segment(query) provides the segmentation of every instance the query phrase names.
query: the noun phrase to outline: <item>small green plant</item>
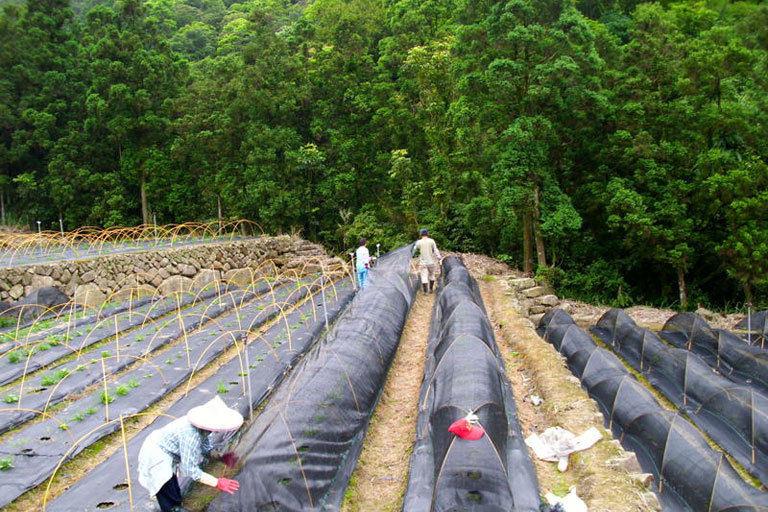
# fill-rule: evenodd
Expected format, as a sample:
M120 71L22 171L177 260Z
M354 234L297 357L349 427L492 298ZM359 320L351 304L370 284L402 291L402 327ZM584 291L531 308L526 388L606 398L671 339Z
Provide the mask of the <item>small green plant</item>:
M63 368L59 370L58 370L55 375L56 375L57 379L60 380L68 376L71 372L67 368Z
M46 351L50 349L51 345L47 343L41 343L36 347L41 351Z
M128 381L127 386L131 389L133 389L140 386L140 382L139 380L135 378L132 378Z
M107 358L111 356L110 352L105 350L101 352L101 357L103 358Z
M13 462L11 458L0 458L0 471L6 471L14 467Z
M82 412L77 414L72 417L72 421L74 421L78 422L83 421L85 417L85 413Z
M90 415L92 415L96 413L96 409L92 407L85 411L85 414Z
M152 374L148 374L143 376L144 379L148 379L152 378L153 375Z
M217 392L220 394L224 394L228 392L228 390L225 384L221 381L219 381L217 385Z
M8 404L17 403L19 399L18 395L12 394L12 393L4 396L3 401Z
M100 401L101 403L107 405L105 404L112 403L115 399L115 397L110 394L108 390L106 391L102 391L100 394Z
M27 354L22 355L23 351L19 350L15 350L10 352L7 356L7 360L11 363L19 363L23 356Z
M135 340L138 341L143 341L145 337L141 334L137 334L135 337Z
M83 365L79 365L74 369L77 371L83 371L87 368Z
M117 396L124 396L128 394L130 390L128 386L124 385L119 385L115 388L115 392Z
M52 375L44 375L41 380L41 385L44 386L50 386L54 384L59 381Z
M65 431L69 429L69 425L65 422L61 422L63 423L59 424L59 429L63 431Z
M171 365L173 364L173 360L171 359L167 359L164 364Z

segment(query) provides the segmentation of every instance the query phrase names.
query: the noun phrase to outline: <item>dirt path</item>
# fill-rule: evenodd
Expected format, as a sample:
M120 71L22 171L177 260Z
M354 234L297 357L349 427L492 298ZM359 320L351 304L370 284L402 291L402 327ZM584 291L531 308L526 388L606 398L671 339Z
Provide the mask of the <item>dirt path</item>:
M418 412L418 399L425 361L425 354L435 294L424 296L419 292L407 320L398 350L388 375L381 399L375 411L366 435L364 447L347 491L341 512L384 512L401 510L408 474L411 453L415 438L416 423Z

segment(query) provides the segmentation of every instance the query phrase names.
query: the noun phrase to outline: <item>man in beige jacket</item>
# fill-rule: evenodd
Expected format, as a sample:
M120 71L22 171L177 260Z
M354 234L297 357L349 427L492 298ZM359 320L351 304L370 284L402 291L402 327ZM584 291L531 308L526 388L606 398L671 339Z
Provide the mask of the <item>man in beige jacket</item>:
M421 238L414 245L412 251L412 258L419 252L419 270L423 291L425 295L431 292L434 288L436 269L440 262L441 258L439 251L434 240L428 236L428 229L420 229Z

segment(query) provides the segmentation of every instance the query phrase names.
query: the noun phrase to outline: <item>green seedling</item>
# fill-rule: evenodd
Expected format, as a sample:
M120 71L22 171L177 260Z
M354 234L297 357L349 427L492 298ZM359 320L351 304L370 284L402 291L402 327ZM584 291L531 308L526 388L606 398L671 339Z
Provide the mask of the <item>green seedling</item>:
M6 471L14 467L12 462L13 462L11 458L0 458L0 471Z
M59 424L59 429L63 431L65 431L69 429L69 425L65 422L61 422L63 423Z
M130 390L128 386L124 385L119 385L115 388L115 392L117 396L124 396L128 394Z
M228 390L225 384L221 381L219 381L217 385L217 392L220 394L224 394L228 392Z
M138 341L143 341L145 337L141 334L137 334L135 337L135 340Z
M85 412L85 414L90 415L92 415L96 413L96 409L92 407L92 408L87 409Z
M135 378L132 378L128 381L127 386L131 389L133 389L140 386L140 382L139 380Z
M50 349L51 345L47 343L42 343L37 346L37 348L41 351L46 351Z
M167 359L164 364L171 365L173 364L173 360L171 359Z
M112 403L115 399L115 397L110 394L108 390L106 391L102 391L100 394L100 401L101 403L107 405L105 404Z
M78 422L83 421L85 417L85 413L82 412L77 414L72 417L72 421L74 421Z
M75 369L75 371L83 371L87 368L83 365L78 365Z
M105 350L101 352L101 357L103 358L107 358L111 356L110 352Z
M41 385L44 386L50 386L54 384L59 381L52 375L46 375L42 377L41 381Z
M18 395L12 394L8 394L4 396L3 401L8 404L17 403L19 399Z

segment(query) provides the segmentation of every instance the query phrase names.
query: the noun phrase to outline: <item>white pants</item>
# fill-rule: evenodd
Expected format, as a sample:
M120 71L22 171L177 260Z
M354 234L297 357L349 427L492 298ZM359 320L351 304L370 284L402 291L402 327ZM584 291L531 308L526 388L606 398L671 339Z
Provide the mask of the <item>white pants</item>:
M421 283L426 285L430 281L435 281L436 264L427 265L423 264L420 264L420 269L419 267Z

